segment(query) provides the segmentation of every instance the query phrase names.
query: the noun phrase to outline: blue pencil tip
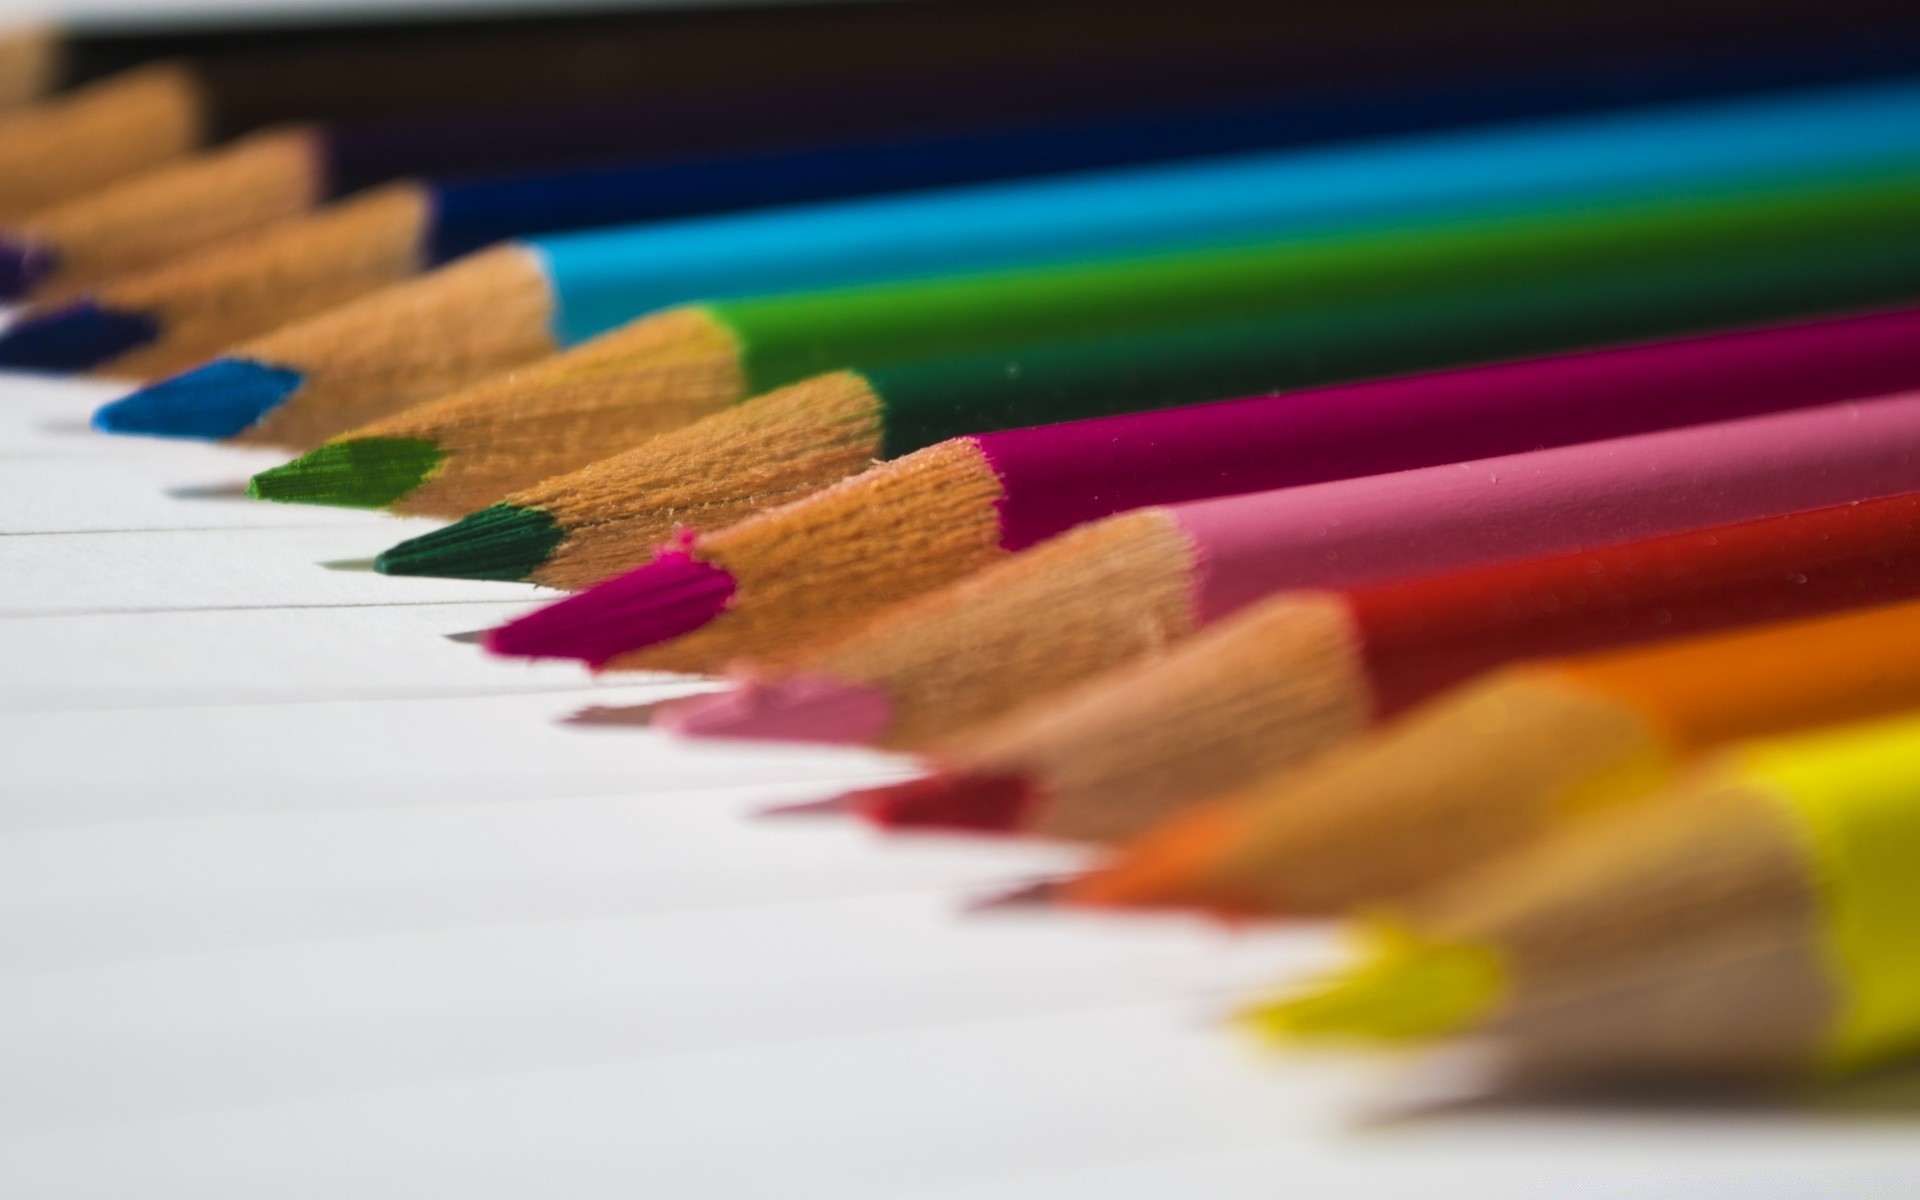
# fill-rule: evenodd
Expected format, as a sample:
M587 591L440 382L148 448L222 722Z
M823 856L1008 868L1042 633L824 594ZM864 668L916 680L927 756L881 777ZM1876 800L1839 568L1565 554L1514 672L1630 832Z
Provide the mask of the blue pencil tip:
M24 297L57 266L57 258L52 248L29 238L0 236L0 299L12 300Z
M82 301L37 315L26 316L0 334L0 368L55 372L88 370L159 337L158 322L144 314L107 308L91 301Z
M239 358L223 358L142 389L98 409L93 418L94 427L105 432L196 439L221 439L239 435L288 398L303 383L302 373Z

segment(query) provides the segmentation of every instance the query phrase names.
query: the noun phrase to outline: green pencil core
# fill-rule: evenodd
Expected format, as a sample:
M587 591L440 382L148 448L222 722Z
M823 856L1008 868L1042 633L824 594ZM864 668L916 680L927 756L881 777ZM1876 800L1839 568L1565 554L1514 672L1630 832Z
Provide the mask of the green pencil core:
M525 581L565 539L566 531L544 510L499 503L472 514L450 526L398 544L375 558L375 569L386 574L507 581Z
M250 480L248 496L277 502L360 508L385 508L426 482L446 456L435 443L421 439L367 438L328 443L285 465L259 473Z

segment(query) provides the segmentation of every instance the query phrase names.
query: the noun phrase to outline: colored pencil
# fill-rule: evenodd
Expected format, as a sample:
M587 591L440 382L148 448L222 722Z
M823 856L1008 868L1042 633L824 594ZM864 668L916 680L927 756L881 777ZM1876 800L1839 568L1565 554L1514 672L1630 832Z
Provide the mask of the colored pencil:
M1755 741L1719 754L1670 788L1624 810L1583 820L1399 913L1375 920L1368 954L1343 976L1249 1013L1255 1028L1286 1039L1339 1037L1407 1041L1474 1033L1493 1041L1507 1078L1526 1086L1679 1076L1746 1079L1846 1073L1910 1057L1920 1043L1914 857L1920 853L1920 722L1903 718Z
M505 238L694 214L1240 150L1312 139L1315 132L1299 100L1244 107L1213 106L1082 120L986 122L971 130L832 138L803 146L769 148L747 112L731 107L711 115L691 106L521 113L434 121L348 123L273 131L186 159L14 222L0 236L0 295L56 299L106 279L190 253L267 224L307 213L354 190L409 175L445 176L415 181L426 226L417 230L420 270ZM512 170L596 159L591 165L512 176ZM325 271L334 259L317 248L307 271ZM1309 110L1338 128L1342 117L1323 105ZM362 235L370 240L394 235L377 228Z
M1011 112L1046 104L1125 103L1128 83L1151 94L1216 94L1260 86L1254 64L1265 51L1267 80L1286 77L1288 67L1329 78L1407 63L1413 47L1394 32L1370 46L1359 30L1363 14L1378 20L1381 7L1364 3L1340 14L1227 0L1190 5L1190 19L1173 22L1143 0L1101 6L1085 0L947 0L918 6L869 3L747 6L715 11L372 25L328 34L317 29L225 47L206 42L176 58L131 57L145 64L0 118L0 217L16 217L195 150L279 122L486 111L623 98L751 112L769 133L784 122L817 123L823 114L808 105L816 93L862 94L865 125L894 122L912 110L935 116L992 106ZM1584 22L1579 20L1526 41L1534 48L1554 44ZM1410 33L1438 22L1385 6ZM1488 26L1468 15L1453 43ZM1642 44L1649 35L1625 30L1615 42ZM90 69L104 68L110 56L95 53ZM1325 68L1313 67L1310 50L1326 56ZM1863 30L1888 24L1870 13ZM1288 23L1304 26L1297 45Z
M762 396L574 472L541 481L448 527L395 546L376 561L386 573L516 579L576 590L640 565L681 526L713 531L815 492L884 459L850 486L896 529L920 531L937 524L989 530L995 535L955 544L920 536L875 538L858 556L863 571L955 579L1081 523L1128 509L1399 470L1920 388L1920 309L1912 309L1178 408L1253 384L1282 384L1301 359L1298 344L1211 331L829 375ZM400 508L421 512L461 460L452 455ZM1320 346L1312 357L1315 374L1344 374L1338 346ZM907 556L947 554L945 563L904 565ZM452 509L473 496L464 477ZM1370 337L1366 352L1376 367L1381 346Z
M1260 781L1172 819L1122 848L1114 862L1064 888L1069 902L1097 906L1178 906L1247 913L1315 915L1416 894L1478 864L1526 844L1571 814L1626 800L1663 783L1690 756L1732 740L1881 715L1920 705L1920 603L1906 603L1588 656L1514 666L1441 697L1316 766Z
M1920 218L1905 194L1920 190L1920 175L1884 179L1805 181L1758 193L1644 201L1592 211L1543 212L1142 258L745 299L665 311L534 368L352 432L255 481L254 494L283 501L373 507L399 502L432 477L454 448L494 446L510 456L537 437L611 448L682 425L837 362L874 366L1018 347L1237 319L1291 322L1281 335L1309 350L1334 338L1394 355L1376 370L1445 364L1466 349L1453 330L1494 331L1493 354L1522 353L1900 299L1915 287L1906 258L1920 256ZM283 406L261 428L267 434L309 411ZM1437 349L1431 357L1405 353L1417 341Z
M1265 149L1611 106L1685 100L1755 89L1862 80L1893 62L1912 64L1877 38L1841 53L1781 55L1775 46L1734 45L1704 56L1599 56L1579 71L1528 63L1468 77L1356 82L1202 103L1178 94L1113 112L1094 95L1047 106L969 105L964 113L922 112L896 101L878 114L865 91L829 90L811 82L804 96L761 95L762 103L632 103L443 118L329 123L253 136L23 218L0 232L0 297L53 298L301 213L363 187L423 174L433 221L422 262L436 263L507 237L697 213ZM558 178L497 178L503 172L590 162L597 167L561 172ZM1769 141L1781 133L1752 128L1727 135ZM1876 123L1875 111L1861 111L1844 124ZM765 146L777 134L794 147ZM631 170L599 165L629 159Z
M778 713L778 733L822 740L921 746L1175 643L1279 590L1357 585L1555 553L1919 489L1920 393L1795 411L1462 463L1133 511L1094 522L868 620L837 644L832 616L846 589L801 566L823 556L818 542L786 534L790 509L774 511L492 631L488 645L506 655L573 658L615 668L706 670L739 658L746 688L735 733L750 734L762 711ZM935 536L991 536L940 525ZM844 583L868 586L856 563Z
M768 147L757 109L640 106L308 126L253 135L23 218L0 232L0 296L57 300L89 285L201 250L268 224L316 212L333 199L407 175L441 176L413 182L425 224L416 230L419 270L502 239L546 232L804 201L1240 150L1307 132L1299 101L1251 106L1185 106L1175 111L1081 120L984 119L971 129L813 138L791 147ZM319 232L306 273L323 273L334 260ZM397 236L387 228L362 231L367 242ZM794 113L791 103L766 110Z
M1916 53L1896 54L1882 37L1849 33L1846 47L1784 56L1774 44L1737 44L1699 55L1600 54L1571 72L1562 64L1519 64L1458 79L1426 77L1267 89L1265 94L1202 103L1177 91L1161 99L1129 101L1126 112L1084 90L1069 99L1014 105L999 87L992 103L970 102L961 113L915 107L906 96L877 110L865 89L827 89L810 80L804 93L661 104L645 102L433 119L337 122L275 132L178 163L21 220L0 231L0 295L52 298L300 213L355 190L412 174L446 177L426 184L444 217L429 262L506 237L683 214L1130 164L1181 156L1228 153L1613 106L1693 99L1756 89L1860 80L1915 61ZM579 162L710 153L729 148L754 152L746 161L669 162L632 176L584 174L556 180L461 180L463 174L552 167ZM780 152L764 144L771 138L834 145ZM1770 141L1771 130L1728 131L1729 138ZM1870 110L1845 123L1877 120Z
M524 322L535 318L563 344L580 342L654 308L683 301L1156 249L1195 240L1307 235L1333 227L1460 217L1478 207L1576 205L1603 195L1623 199L1635 189L1756 186L1772 171L1835 169L1912 154L1920 137L1920 83L1905 81L1414 137L1311 151L1154 167L534 239L494 250L488 287L517 286L521 302L474 311L465 294L474 272L443 272L439 285L410 289L409 310L425 329L452 306L488 322L474 333L512 346L536 344ZM312 331L299 332L310 357L289 362L284 347L258 343L114 407L105 428L170 436L257 436L310 447L312 435L353 428L300 411L326 403L326 358L366 361L367 322L390 318L392 306L370 302L360 324L329 313L338 350L314 362ZM169 306L166 288L147 287L143 307L124 303L132 282L102 292L102 302L24 322L0 341L0 362L41 367L74 365L34 351L37 344L63 351L81 329L121 326ZM300 293L285 260L298 257L311 281L367 257L340 242L339 220L313 223L328 236L304 254L292 249L274 257L281 312L260 303L219 306L258 322L286 313ZM621 429L596 425L579 431L580 443L620 446ZM175 362L186 348L163 317L149 322ZM418 232L367 228L359 221L356 236L390 243ZM156 349L116 359L119 370L150 368ZM425 358L436 341L386 338ZM538 403L516 392L515 411L538 412ZM124 342L102 340L101 351L125 349ZM238 332L229 318L219 335Z
M840 805L888 828L964 830L1098 841L1132 838L1180 809L1302 765L1452 686L1517 660L1589 652L1920 597L1920 494L1909 493L1654 539L1338 592L1284 592L1251 607L1165 655L1131 664L1029 708L1022 708L936 748L927 778L850 795ZM678 729L686 720L669 710L656 715L653 724Z

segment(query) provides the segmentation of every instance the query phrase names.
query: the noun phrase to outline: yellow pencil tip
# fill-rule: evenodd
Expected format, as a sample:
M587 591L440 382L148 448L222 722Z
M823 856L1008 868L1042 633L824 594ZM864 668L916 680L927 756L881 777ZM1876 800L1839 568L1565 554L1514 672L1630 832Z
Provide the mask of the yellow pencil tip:
M1372 921L1362 929L1367 955L1358 966L1302 994L1259 1004L1240 1014L1240 1021L1259 1036L1275 1041L1344 1040L1400 1041L1436 1038L1466 1030L1493 1012L1505 990L1504 971L1496 951L1471 944L1427 941L1398 923Z

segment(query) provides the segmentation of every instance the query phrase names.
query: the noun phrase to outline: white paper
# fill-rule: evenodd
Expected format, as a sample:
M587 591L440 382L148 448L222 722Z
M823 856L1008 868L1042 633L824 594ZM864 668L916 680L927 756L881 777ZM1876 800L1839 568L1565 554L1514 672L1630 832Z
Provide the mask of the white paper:
M592 677L571 665L501 663L444 635L496 623L543 596L521 585L397 579L318 563L367 557L421 524L367 514L258 510L238 500L183 499L165 490L243 478L261 455L111 438L5 416L85 409L100 388L0 379L0 499L14 498L0 553L0 1026L0 1196L160 1200L607 1197L977 1200L1102 1197L1911 1196L1920 1190L1919 1085L1823 1096L1820 1107L1490 1111L1376 1128L1360 1123L1381 1071L1356 1059L1267 1057L1220 1027L1219 1015L1253 991L1329 964L1339 950L1319 929L1228 932L1192 921L965 911L972 898L1085 861L1073 847L879 836L842 818L755 819L757 810L901 777L906 762L863 751L678 743L645 729L561 725L584 704L644 704L701 684L667 676Z

